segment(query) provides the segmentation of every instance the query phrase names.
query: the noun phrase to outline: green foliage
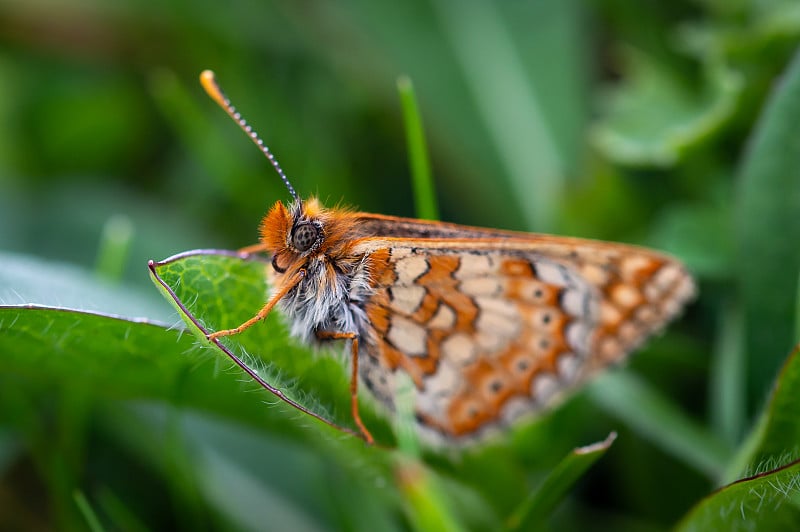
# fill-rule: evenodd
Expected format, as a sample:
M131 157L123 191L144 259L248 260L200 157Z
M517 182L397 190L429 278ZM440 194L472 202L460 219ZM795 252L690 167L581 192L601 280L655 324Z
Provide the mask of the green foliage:
M235 255L215 252L201 252L182 255L154 265L152 269L153 280L173 305L192 333L206 343L206 333L237 326L256 314L266 300L267 290L265 275L268 263L260 260L242 260ZM342 426L351 424L349 417L349 381L341 368L346 362L343 356L314 357L313 353L290 342L278 312L274 312L264 321L238 335L221 339L222 346L211 346L219 351L218 356L234 356L255 370L263 380L280 391L300 407L321 415L331 422ZM324 401L320 402L314 393L323 394ZM335 405L331 412L327 412L328 405Z
M604 441L576 449L566 456L544 480L537 490L528 497L515 511L509 518L506 523L511 530L530 530L541 526L548 518L561 500L581 477L591 465L606 453L616 438L616 433L611 433Z
M800 209L800 145L797 134L797 124L800 118L800 53L788 68L758 122L739 173L740 187L736 202L736 229L740 236L737 260L741 282L749 350L764 350L762 366L751 373L751 383L762 389L783 357L776 353L786 352L796 342L794 322L785 320L796 310L796 288L800 269L800 247L791 244L800 241L800 225L797 220Z
M800 358L797 346L786 362L779 375L768 404L749 437L747 444L742 447L740 455L732 464L727 476L733 479L782 467L793 461L797 460L800 450L797 443L800 439L800 413L796 398L796 392L800 383Z
M702 501L678 526L677 530L688 532L712 530L744 531L749 530L792 530L800 518L800 509L797 505L798 491L798 478L800 478L800 462L795 461L788 465L750 478L743 479L717 491Z
M797 520L798 355L785 356L797 341L800 213L800 7L795 0L636 3L613 0L454 3L443 0L231 3L17 2L0 8L0 268L0 529L307 529L311 530L496 529L518 523L562 529L769 529ZM367 447L358 438L301 413L254 383L202 332L236 325L265 303L264 261L218 252L195 253L153 265L161 295L148 280L147 261L192 249L235 249L256 241L258 220L271 203L288 195L259 153L197 87L197 74L212 67L233 101L272 148L299 193L373 212L411 216L420 212L454 222L642 243L679 255L699 279L700 296L685 316L618 370L552 411L482 446L466 449L421 449L402 411L398 427L363 395L362 413L383 447ZM352 431L346 355L337 343L319 354L290 340L277 312L242 335L221 342L294 402L338 426ZM414 82L419 118L423 121L433 180L411 181L409 166L423 168L421 136L408 148L395 81L402 73ZM614 445L574 464L571 449L615 431Z
M598 148L610 158L624 164L671 167L680 159L684 152L704 141L727 120L731 119L742 84L740 76L718 65L703 66L702 76L696 87L683 87L684 80L677 76L659 70L663 65L632 53L627 68L630 75L624 85L611 92L606 103L608 117L593 130L593 138Z
M621 371L602 376L590 385L589 392L598 404L636 430L638 434L649 439L657 446L714 479L721 475L731 457L731 450L714 435L688 417L670 401L662 397L654 390L625 372Z
M737 460L733 462L728 476L741 479L711 494L698 503L678 526L678 530L687 531L718 530L776 530L793 528L800 517L800 508L797 503L800 490L800 462L797 458L800 451L797 444L800 431L800 410L797 403L797 391L800 384L800 352L797 347L790 356L780 374L768 405Z

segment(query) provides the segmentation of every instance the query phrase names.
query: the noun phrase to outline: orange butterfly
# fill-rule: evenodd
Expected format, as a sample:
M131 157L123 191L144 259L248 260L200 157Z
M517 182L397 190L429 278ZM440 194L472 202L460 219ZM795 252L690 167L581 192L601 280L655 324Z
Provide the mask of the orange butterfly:
M632 246L572 238L514 232L324 208L316 198L301 200L266 146L225 97L210 70L201 73L201 82L207 92L245 131L272 163L294 200L287 206L278 200L260 223L261 242L241 251L272 254L271 278L274 291L260 312L238 327L209 334L211 340L241 332L267 316L277 304L289 318L292 335L308 343L334 339L349 340L352 352L351 399L353 418L367 443L374 440L359 416L357 388L359 377L378 400L393 409L397 372L408 374L416 388L414 411L421 433L443 440L469 439L499 425L503 426L550 403L561 392L573 388L600 369L619 361L670 320L694 294L694 282L679 261L654 251Z

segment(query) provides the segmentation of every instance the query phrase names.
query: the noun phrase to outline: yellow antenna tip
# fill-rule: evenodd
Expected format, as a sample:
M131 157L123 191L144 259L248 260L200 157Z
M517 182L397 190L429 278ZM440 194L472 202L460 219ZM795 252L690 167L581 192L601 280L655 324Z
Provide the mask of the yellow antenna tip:
M223 108L227 107L226 97L224 96L213 71L207 69L200 73L200 82L207 94Z

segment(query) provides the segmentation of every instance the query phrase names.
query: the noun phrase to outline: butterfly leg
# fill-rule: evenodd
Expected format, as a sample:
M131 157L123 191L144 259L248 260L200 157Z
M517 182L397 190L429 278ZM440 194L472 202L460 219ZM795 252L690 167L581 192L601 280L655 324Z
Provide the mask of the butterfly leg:
M347 339L351 340L351 347L352 367L350 388L351 400L351 409L354 420L365 440L369 444L374 444L374 438L366 427L361 419L358 406L357 394L358 372L358 334L353 332L343 332L317 331L316 336L321 339Z
M259 310L257 314L240 325L232 329L221 330L207 335L208 340L214 340L220 337L238 334L247 329L259 321L264 319L278 302L305 277L305 270L299 270L279 291L275 293L263 307Z

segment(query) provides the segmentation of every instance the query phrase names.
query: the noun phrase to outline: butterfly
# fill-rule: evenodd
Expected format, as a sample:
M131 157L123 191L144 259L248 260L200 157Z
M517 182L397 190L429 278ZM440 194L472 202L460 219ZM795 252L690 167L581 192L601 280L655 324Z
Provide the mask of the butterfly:
M236 328L209 333L209 340L237 334L265 318L277 305L288 318L291 334L305 343L316 344L330 340L349 341L351 358L351 405L353 419L365 441L375 441L359 415L357 396L359 380L387 408L394 409L399 375L404 373L414 384L414 414L419 431L428 438L446 442L471 440L540 410L600 370L625 359L628 354L671 320L694 295L695 284L682 263L671 257L642 247L566 237L532 234L326 208L315 198L301 200L270 150L235 109L209 70L199 77L207 93L235 120L267 157L293 197L288 206L278 200L260 222L260 242L241 251L271 254L271 295L256 315Z

